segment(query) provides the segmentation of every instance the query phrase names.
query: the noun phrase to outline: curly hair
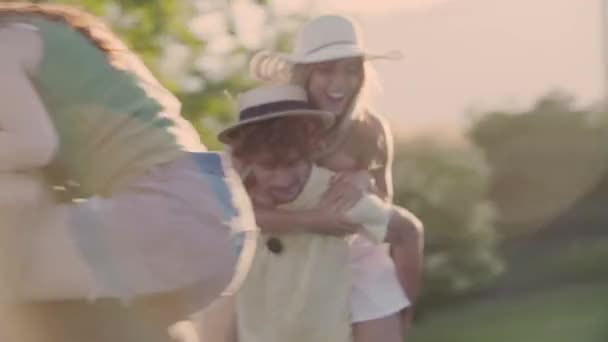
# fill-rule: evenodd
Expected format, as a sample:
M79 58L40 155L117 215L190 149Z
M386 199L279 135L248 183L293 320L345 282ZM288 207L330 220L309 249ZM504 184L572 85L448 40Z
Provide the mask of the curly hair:
M370 94L372 90L379 90L380 86L374 68L367 62L361 58L362 68L362 78L358 91L344 112L339 114L333 127L326 131L319 139L323 141L325 145L323 149L319 149L315 158L321 160L335 153L338 149L343 148L351 155L357 159L357 164L362 168L366 169L372 166L379 159L386 159L387 150L382 142L393 138L388 136L378 123L378 116L372 113L369 103ZM292 63L285 59L283 55L268 51L261 51L254 55L249 66L251 75L258 80L270 83L290 83L299 85L308 90L309 79L317 66L325 62L304 64Z
M290 158L291 152L296 151L301 158L311 159L318 148L318 144L323 133L321 122L315 119L299 117L287 117L285 118L279 118L246 125L236 131L230 145L233 156L244 161L245 161L263 152L271 154L275 164L279 165L291 162Z

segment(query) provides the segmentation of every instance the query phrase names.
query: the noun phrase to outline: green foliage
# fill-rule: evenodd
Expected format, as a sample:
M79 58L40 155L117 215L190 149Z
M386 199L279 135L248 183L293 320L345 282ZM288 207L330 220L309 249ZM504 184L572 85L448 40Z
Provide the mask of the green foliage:
M106 19L113 29L142 59L163 84L177 96L182 103L182 113L197 129L204 143L211 149L222 148L215 136L219 127L234 119L236 109L233 102L225 95L226 91L235 94L253 86L253 81L248 78L247 64L249 57L257 47L247 42L236 26L238 20L243 20L243 14L237 15L234 1L228 0L203 1L197 2L185 0L49 0L40 2L60 3L77 6ZM272 1L249 0L244 2L250 10L262 13L262 21L258 27L259 35L265 37L264 45L285 49L285 37L291 37L294 27L294 22L299 23L307 14L301 13L280 17L274 15Z
M605 176L608 165L608 136L605 128L593 123L593 109L577 108L572 98L561 93L551 93L540 99L531 109L520 112L492 112L483 114L474 124L469 133L472 142L482 150L490 168L491 174L488 196L498 210L500 223L509 230L503 230L504 235L510 236L527 234L545 226L551 221L568 210L578 200L593 189L596 184Z
M603 261L608 257L608 238L595 236L561 241L555 243L546 243L541 250L524 252L520 250L511 252L508 257L510 264L509 270L501 279L501 287L513 292L521 292L536 288L544 288L551 287L557 284L586 282L593 281L600 281L608 279L608 272Z
M494 219L494 209L484 198L486 190L487 174L483 162L478 153L469 147L440 144L429 140L422 139L397 145L394 170L396 182L395 198L397 203L407 208L421 218L425 227L425 251L423 301L429 302L435 298L457 295L485 287L502 271L502 265L495 252L496 240L493 223Z
M435 313L415 326L412 336L407 341L420 342L513 342L571 342L575 341L596 342L604 342L608 336L606 325L606 318L608 314L608 298L605 294L608 289L608 282L593 284L572 286L529 294L524 296L492 299L481 302L457 305Z

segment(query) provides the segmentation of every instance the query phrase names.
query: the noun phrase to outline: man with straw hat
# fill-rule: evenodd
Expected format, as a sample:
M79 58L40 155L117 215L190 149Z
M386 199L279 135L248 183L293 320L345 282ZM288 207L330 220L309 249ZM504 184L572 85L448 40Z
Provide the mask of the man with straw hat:
M239 340L243 342L264 341L350 341L352 332L351 325L353 317L369 314L369 305L365 305L353 295L358 289L363 258L352 252L353 237L359 234L365 237L369 244L400 239L398 225L402 216L395 214L391 207L374 195L366 192L353 206L347 208L327 207L326 211L339 211L340 228L318 226L313 230L304 229L295 222L280 229L267 230L263 229L259 248L250 272L241 290L236 296ZM308 101L302 88L291 85L261 87L239 95L240 115L239 122L225 129L219 136L220 140L229 145L232 155L240 161L242 177L255 206L259 208L279 208L285 211L310 212L316 208L329 188L334 172L315 166L312 160L317 148L315 142L321 133L333 123L334 116L330 113L314 109ZM390 262L376 272L377 305L393 306L389 310L400 310L409 304L399 285L393 266ZM202 329L205 340L216 341L209 332ZM313 221L319 218L311 215L309 219ZM386 306L374 309L387 310Z
M322 149L315 157L315 162L340 174L339 181L335 182L333 195L326 198L326 203L337 202L344 206L355 202L361 197L357 188L371 188L388 203L392 202L393 186L392 178L393 138L388 125L383 118L373 111L368 94L371 88L380 86L370 61L377 60L394 60L403 57L399 52L377 53L366 48L360 31L354 21L340 15L321 15L303 24L296 37L293 52L289 54L263 51L252 58L250 68L252 75L261 80L272 83L289 83L299 85L305 89L310 100L317 108L332 112L337 122L321 136ZM401 230L411 238L390 245L390 253L395 263L402 287L412 301L416 298L420 284L422 258L423 234L422 226L416 218L409 221L405 220ZM270 209L262 214L257 211L258 224L263 227L281 226L288 222L307 221L299 211L288 215ZM383 319L390 312L385 312L380 315L370 315L362 317L356 329L365 327L375 331L388 331L395 319ZM403 325L407 328L411 317L411 309L404 316ZM373 272L373 263L381 263L382 258L370 260L368 269ZM370 282L369 293L373 292L374 284ZM396 211L408 212L402 208L394 207ZM384 245L375 249L387 249Z

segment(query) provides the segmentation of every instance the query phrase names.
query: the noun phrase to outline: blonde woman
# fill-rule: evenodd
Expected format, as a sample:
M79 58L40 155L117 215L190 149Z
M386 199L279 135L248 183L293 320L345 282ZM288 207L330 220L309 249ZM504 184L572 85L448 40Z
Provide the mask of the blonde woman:
M228 286L238 269L243 273L247 266L242 255L253 248L255 224L251 207L238 177L218 154L205 153L193 128L179 114L179 102L153 78L137 57L97 18L70 7L15 2L0 4L0 222L3 245L12 249L2 249L1 333L4 340L25 341L169 341L167 329L170 324L205 306Z
M382 54L369 53L364 49L360 34L351 20L342 16L329 15L318 17L305 24L297 37L294 52L290 55L262 51L251 60L251 73L259 79L269 82L288 82L300 85L307 91L310 100L317 108L334 113L336 122L326 133L320 143L321 151L316 157L316 163L339 173L323 201L321 207L332 209L316 213L306 212L289 212L277 210L256 210L256 217L262 230L278 230L286 226L296 226L323 234L336 235L352 233L356 225L344 219L343 213L357 202L365 190L372 190L388 202L392 201L392 179L393 139L385 120L372 113L366 102L366 94L371 76L369 60L400 57L396 53ZM389 335L394 337L397 323L401 318L401 325L406 330L411 318L411 309L406 312L395 312L387 302L384 310L377 310L382 297L375 288L377 283L376 274L386 263L384 259L388 254L385 247L370 246L364 242L353 246L353 253L366 260L366 266L357 276L361 278L352 283L361 285L353 292L355 302L359 296L362 309L369 305L369 311L353 318L355 337L360 341L371 341ZM390 246L390 253L395 263L400 282L410 301L414 302L419 289L422 242L422 227L419 221L403 209L395 207L395 211L403 216L402 234L410 237Z
M352 321L364 321L406 308L409 304L400 286L393 266L385 249L376 250L373 245L385 242L397 242L403 240L401 225L411 223L374 193L365 190L355 205L340 213L341 219L354 229L351 233L330 234L320 224L317 231L288 223L281 229L262 229L259 249L243 287L236 295L239 342L318 341L358 341L363 340L402 341L397 318L392 320L392 326L384 324L385 331L370 332L370 322L365 329L352 329ZM335 209L325 205L320 208L319 204L329 186L333 172L313 164L317 138L333 122L334 114L316 109L309 103L303 88L295 85L268 85L253 89L239 96L240 113L238 122L220 132L219 139L229 145L232 156L240 161L241 171L247 189L256 208L304 212L310 215L322 215ZM205 341L218 341L223 339L203 333ZM367 289L371 282L375 282L372 294ZM213 332L218 330L205 323Z

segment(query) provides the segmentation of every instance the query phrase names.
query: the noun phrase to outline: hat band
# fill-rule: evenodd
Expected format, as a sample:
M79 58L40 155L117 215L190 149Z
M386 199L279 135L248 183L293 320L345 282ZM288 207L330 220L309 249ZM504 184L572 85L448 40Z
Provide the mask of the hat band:
M320 50L336 45L356 45L356 43L352 41L333 41L335 42L328 43L317 47L311 50L308 50L305 54L305 55L309 55L314 53Z
M247 108L241 111L239 116L241 121L255 118L266 115L271 114L287 111L300 110L312 110L316 109L313 105L308 102L304 101L292 100L285 100L281 101L266 103L260 105Z

